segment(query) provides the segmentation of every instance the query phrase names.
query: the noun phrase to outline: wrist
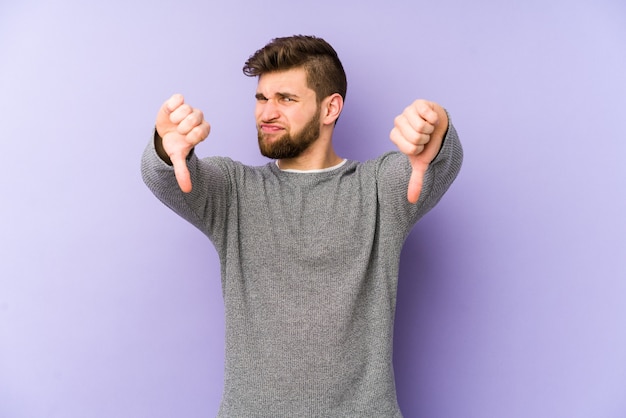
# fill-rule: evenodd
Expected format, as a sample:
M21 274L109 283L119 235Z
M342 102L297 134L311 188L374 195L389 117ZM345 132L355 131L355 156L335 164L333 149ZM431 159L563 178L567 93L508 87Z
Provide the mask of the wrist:
M163 140L156 129L154 131L154 144L155 150L160 159L163 161L167 164L171 166L173 165L163 146Z

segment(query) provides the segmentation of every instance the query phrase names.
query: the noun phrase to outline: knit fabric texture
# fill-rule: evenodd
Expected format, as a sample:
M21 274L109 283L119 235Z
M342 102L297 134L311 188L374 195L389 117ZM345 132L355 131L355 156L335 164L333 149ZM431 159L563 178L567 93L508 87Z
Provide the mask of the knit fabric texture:
M181 193L175 180L173 168L158 158L152 140L143 154L142 173L145 183L160 200L208 236L220 257L226 327L225 382L218 417L402 417L396 398L392 358L393 325L400 254L404 242L414 223L437 203L456 177L461 165L463 152L454 127L450 125L441 150L426 172L419 202L410 205L406 196L411 167L406 156L398 152L387 153L376 159L362 163L350 160L336 169L323 172L284 172L274 162L254 168L223 157L198 158L194 152L187 158L194 188L190 194Z

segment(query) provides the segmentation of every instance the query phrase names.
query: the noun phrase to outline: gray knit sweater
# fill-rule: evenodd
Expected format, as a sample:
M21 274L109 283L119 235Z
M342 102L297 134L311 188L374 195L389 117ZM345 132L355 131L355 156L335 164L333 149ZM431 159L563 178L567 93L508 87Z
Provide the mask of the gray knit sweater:
M273 162L254 168L222 157L199 159L192 153L188 160L193 186L192 193L184 194L179 190L171 167L158 158L152 140L143 155L142 172L145 183L160 200L207 235L219 253L226 325L225 382L219 417L401 417L396 397L392 360L392 338L399 260L402 245L415 222L437 203L457 175L462 162L462 150L454 128L450 125L442 149L427 171L419 203L410 205L406 196L411 167L405 155L394 151L366 163L348 161L339 168L319 173L298 173L281 171Z

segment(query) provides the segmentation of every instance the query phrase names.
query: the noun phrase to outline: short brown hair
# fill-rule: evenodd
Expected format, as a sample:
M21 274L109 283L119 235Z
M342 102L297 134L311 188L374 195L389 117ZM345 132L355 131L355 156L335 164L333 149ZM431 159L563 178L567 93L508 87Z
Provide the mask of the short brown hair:
M324 98L336 93L340 94L344 100L347 92L347 81L345 72L336 52L331 45L324 40L313 36L296 35L290 37L276 38L253 54L246 62L243 68L244 75L252 77L267 73L298 68L302 68L306 71L308 87L315 91L318 104Z

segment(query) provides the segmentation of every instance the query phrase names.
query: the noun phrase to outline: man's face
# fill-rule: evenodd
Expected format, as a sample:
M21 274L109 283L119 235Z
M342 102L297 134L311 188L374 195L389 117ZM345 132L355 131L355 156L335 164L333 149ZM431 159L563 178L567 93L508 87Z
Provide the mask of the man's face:
M255 115L257 127L259 147L262 155L274 159L287 159L297 157L319 138L320 130L320 114L321 108L317 105L315 92L307 86L306 73L304 69L299 68L285 71L268 73L260 76L257 89Z

